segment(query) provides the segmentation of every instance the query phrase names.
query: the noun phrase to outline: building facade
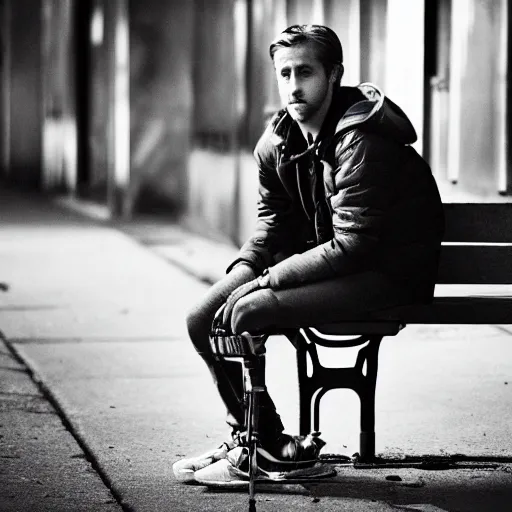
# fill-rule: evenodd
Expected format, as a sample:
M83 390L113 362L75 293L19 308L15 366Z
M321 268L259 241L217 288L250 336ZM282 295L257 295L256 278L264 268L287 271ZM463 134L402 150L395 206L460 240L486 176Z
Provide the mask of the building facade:
M340 35L345 55L344 85L373 81L409 115L419 135L416 147L430 163L445 202L509 202L512 189L509 147L509 17L507 0L34 0L0 0L1 45L0 162L4 180L49 193L66 194L102 205L112 214L128 217L141 211L175 212L206 233L239 243L251 232L255 222L258 178L251 152L270 115L280 107L268 46L275 35L292 23L325 23Z

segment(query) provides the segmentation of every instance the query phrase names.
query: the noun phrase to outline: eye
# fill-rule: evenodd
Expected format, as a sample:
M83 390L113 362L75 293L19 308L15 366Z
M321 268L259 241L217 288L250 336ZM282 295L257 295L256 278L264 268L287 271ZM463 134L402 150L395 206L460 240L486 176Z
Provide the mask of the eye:
M282 70L281 73L281 77L285 79L288 79L290 76L290 72L287 70Z

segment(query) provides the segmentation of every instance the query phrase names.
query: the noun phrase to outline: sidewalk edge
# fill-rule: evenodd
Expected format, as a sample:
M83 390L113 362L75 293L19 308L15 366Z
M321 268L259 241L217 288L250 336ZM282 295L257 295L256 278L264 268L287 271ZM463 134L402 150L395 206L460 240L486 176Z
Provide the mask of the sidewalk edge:
M25 367L28 375L37 387L43 396L55 410L63 425L77 443L80 448L83 452L87 461L99 477L123 511L132 512L132 508L125 503L122 495L117 489L115 485L104 469L87 442L77 429L66 413L59 399L45 382L42 376L31 363L0 330L0 339L5 345L15 360Z

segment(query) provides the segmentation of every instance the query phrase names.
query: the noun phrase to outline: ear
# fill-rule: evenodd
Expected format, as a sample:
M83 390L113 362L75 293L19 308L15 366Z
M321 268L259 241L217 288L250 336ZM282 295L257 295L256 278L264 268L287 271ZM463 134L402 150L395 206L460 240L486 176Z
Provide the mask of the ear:
M342 64L338 64L333 67L329 80L332 83L340 82L342 77L344 73L344 68Z

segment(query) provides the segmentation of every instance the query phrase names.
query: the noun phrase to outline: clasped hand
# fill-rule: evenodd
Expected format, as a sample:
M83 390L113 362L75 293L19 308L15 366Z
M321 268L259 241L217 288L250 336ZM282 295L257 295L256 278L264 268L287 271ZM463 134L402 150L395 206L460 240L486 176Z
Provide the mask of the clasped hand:
M225 328L229 328L233 309L236 303L243 297L259 289L262 289L268 287L268 280L267 276L262 276L244 284L235 289L228 297L223 312L222 323Z

